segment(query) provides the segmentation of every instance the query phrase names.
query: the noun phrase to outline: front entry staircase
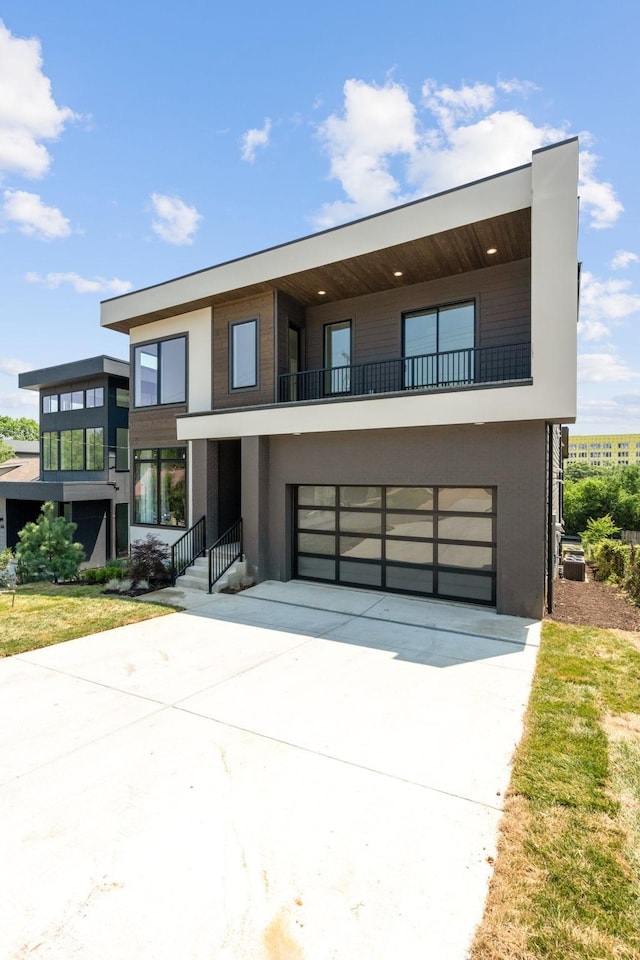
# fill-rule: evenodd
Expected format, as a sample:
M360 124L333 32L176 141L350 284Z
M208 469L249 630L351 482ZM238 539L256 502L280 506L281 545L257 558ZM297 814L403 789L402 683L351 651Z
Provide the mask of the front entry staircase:
M247 583L247 564L243 554L242 519L237 520L210 548L205 548L205 522L203 517L173 545L171 553L172 575L173 583L186 588L197 589L210 593L240 586Z

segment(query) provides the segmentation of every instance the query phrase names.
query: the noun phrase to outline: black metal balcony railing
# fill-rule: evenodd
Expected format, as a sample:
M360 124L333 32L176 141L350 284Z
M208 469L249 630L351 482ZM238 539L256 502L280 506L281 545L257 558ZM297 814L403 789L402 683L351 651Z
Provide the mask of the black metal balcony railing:
M285 374L279 377L279 402L297 402L343 396L352 396L464 386L486 383L502 383L527 379L531 376L531 344L527 342L506 345L464 349L424 355Z

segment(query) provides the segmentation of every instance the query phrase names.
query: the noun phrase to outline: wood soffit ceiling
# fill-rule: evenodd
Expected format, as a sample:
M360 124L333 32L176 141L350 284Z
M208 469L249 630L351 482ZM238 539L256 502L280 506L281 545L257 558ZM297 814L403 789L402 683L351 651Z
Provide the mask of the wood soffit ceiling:
M284 292L305 306L345 299L450 276L531 257L531 210L527 208L507 215L465 225L459 228L275 279L270 282L236 290L212 298L213 305L273 289ZM496 255L487 255L487 249L497 248ZM401 277L392 276L395 270L403 271ZM318 290L325 290L327 295L319 296Z

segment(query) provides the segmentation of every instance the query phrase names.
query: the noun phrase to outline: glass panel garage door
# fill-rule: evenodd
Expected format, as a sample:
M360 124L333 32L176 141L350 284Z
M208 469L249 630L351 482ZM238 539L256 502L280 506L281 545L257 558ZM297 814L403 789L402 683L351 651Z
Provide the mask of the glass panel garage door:
M488 487L442 487L305 485L297 487L295 493L295 575L299 578L480 603L495 604L496 536L495 489Z

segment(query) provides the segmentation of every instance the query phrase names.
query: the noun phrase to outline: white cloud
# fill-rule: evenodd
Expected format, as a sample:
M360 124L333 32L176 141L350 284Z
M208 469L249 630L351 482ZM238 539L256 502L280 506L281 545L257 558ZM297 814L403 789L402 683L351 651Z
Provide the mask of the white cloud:
M426 80L422 87L422 101L415 105L405 87L389 80L382 87L352 78L345 83L343 113L330 115L317 129L330 159L330 176L339 181L347 197L323 206L315 218L317 226L326 227L347 219L367 214L404 201L448 189L531 161L531 151L566 138L567 127L537 124L520 111L500 102L510 96L524 97L537 88L531 82L514 79L493 84L462 84L456 88ZM582 154L580 190L583 205L595 227L610 226L623 209L611 185L596 178L597 157L585 149Z
M265 118L263 129L255 128L250 129L244 133L241 139L242 148L241 155L244 161L252 163L255 161L256 155L258 148L266 148L269 143L271 127L271 122L270 118Z
M132 283L118 278L108 279L102 277L84 278L73 272L59 273L51 272L44 275L31 272L25 275L26 282L42 284L48 289L56 289L65 284L70 284L77 293L105 293L116 295L128 292L132 287Z
M339 180L349 200L324 205L316 220L318 226L327 227L349 217L355 217L398 202L399 183L389 170L389 160L395 156L410 156L417 145L416 111L405 88L391 81L380 87L356 80L348 80L344 85L344 117L331 115L319 126L319 133L330 159L331 176Z
M624 209L621 203L617 198L613 187L609 182L596 180L595 169L598 158L588 150L581 150L580 155L580 170L579 189L582 206L586 207L591 217L591 226L597 229L606 228L612 226Z
M39 396L37 392L25 390L16 390L14 391L0 391L0 410L8 408L18 412L22 408L38 408ZM32 411L29 409L23 413L27 416L32 416Z
M199 221L204 219L194 206L190 206L178 197L153 193L151 197L154 212L157 218L152 223L152 228L159 237L167 242L177 245L187 245L193 243L193 236L198 228Z
M16 358L5 358L0 360L0 373L12 376L17 376L21 373L26 371L32 369L33 365Z
M584 270L581 276L580 303L580 319L579 332L584 339L591 340L600 339L608 335L612 326L640 313L640 294L631 292L631 281L614 278L603 280Z
M578 381L584 383L591 383L614 382L636 379L640 376L640 372L633 371L626 363L614 354L604 353L597 354L582 354L578 356Z
M623 250L618 250L611 261L611 268L615 270L620 269L625 269L632 263L636 263L640 262L640 257L636 254L632 252Z
M58 208L45 205L39 195L21 190L4 190L4 205L2 213L4 220L18 224L19 232L45 240L67 237L71 232L69 220L65 218Z
M62 132L66 123L77 117L69 107L59 107L53 100L50 81L42 72L41 46L37 38L24 39L13 36L0 20L0 170L33 178L43 176L49 169L51 157L42 140L55 140Z

